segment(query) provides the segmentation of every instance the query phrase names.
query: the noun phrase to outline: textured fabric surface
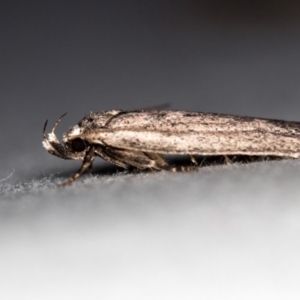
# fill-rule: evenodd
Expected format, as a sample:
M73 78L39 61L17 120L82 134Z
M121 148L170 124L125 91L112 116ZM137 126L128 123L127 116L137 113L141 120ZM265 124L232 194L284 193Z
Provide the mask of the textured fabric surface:
M124 174L88 177L68 188L60 189L53 187L54 180L50 178L30 182L27 186L10 187L1 202L0 234L1 238L0 276L1 292L8 296L4 299L17 299L23 295L36 299L100 299L141 299L223 298L236 299L270 298L275 299L296 299L299 294L300 244L299 237L300 224L299 213L300 206L298 172L300 165L298 161L280 161L206 168L187 174L160 173L144 174Z

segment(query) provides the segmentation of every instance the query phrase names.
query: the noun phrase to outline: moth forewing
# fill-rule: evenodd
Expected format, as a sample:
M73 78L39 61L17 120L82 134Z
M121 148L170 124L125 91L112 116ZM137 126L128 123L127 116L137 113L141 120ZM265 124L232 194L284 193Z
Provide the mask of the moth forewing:
M95 128L91 131L86 132L84 138L91 143L103 143L107 146L120 149L135 150L165 154L231 155L284 156L298 158L300 153L300 124L295 122L279 121L255 118L213 114L183 112L181 111L157 111L145 112L129 112L115 117L104 127Z

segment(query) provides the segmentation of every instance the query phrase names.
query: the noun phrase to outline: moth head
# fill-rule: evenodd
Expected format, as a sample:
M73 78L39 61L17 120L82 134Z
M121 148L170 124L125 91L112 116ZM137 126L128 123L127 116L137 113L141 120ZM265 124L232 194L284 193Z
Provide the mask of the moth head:
M47 120L44 126L43 135L43 139L42 143L48 152L54 155L64 159L70 159L77 160L75 159L83 160L87 151L88 151L90 147L84 140L79 137L80 133L80 129L77 125L73 127L65 133L63 138L64 142L63 144L60 143L55 134L55 130L58 124L61 120L66 114L63 114L54 125L50 133L48 133L48 138L46 135L45 130L46 132Z

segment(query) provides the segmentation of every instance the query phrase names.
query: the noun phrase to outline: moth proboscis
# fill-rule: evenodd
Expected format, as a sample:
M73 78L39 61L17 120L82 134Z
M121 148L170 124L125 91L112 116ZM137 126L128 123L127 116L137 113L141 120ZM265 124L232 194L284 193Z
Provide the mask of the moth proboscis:
M132 111L112 110L95 113L91 113L85 117L76 125L63 134L63 145L59 142L55 134L55 129L65 114L58 119L51 131L46 138L46 121L43 132L43 145L49 153L64 159L75 159L83 161L81 168L70 178L60 185L64 186L71 183L80 177L86 170L91 169L93 160L97 156L124 169L132 166L138 169L168 170L173 171L179 169L170 165L163 156L168 154L183 155L188 155L194 165L180 169L189 170L196 168L195 155L209 156L224 155L268 156L296 158L300 158L300 122L295 122L211 113L164 110L140 110Z

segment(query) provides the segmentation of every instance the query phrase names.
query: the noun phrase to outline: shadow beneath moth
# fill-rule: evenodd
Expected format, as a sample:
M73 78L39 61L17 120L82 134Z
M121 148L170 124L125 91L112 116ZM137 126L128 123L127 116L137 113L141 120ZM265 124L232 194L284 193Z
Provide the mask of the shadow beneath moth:
M65 114L57 120L47 138L46 132L47 120L43 132L43 145L49 153L64 159L83 160L82 166L73 176L60 185L64 186L70 184L81 176L86 170L91 169L93 161L96 155L111 163L123 168L134 167L141 170L147 169L177 171L187 171L197 168L197 162L193 155L212 156L229 156L233 155L300 158L300 122L295 122L249 117L196 112L161 110L140 110L132 111L113 110L97 113L91 113L85 117L76 125L63 134L63 145L59 142L55 134L55 129ZM189 155L193 165L185 167L174 167L169 164L162 155Z

